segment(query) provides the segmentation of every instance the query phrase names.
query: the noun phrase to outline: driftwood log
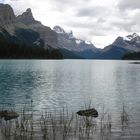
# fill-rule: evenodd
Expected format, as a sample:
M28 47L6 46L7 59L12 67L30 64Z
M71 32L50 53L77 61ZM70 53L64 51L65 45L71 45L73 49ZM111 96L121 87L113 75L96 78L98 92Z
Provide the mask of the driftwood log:
M12 111L2 110L4 111L0 111L0 117L5 119L6 121L9 120L18 118L19 116L16 112Z
M94 118L98 117L98 113L96 109L92 108L93 109L81 110L76 113L81 116L91 117L95 117Z

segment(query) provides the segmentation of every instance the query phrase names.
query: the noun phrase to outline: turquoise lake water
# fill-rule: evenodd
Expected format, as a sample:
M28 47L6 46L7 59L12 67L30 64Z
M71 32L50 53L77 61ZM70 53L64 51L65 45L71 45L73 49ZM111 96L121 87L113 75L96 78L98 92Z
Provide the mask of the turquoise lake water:
M122 109L122 105L124 104L128 112L135 127L140 130L140 64L131 64L130 61L120 61L98 60L27 60L0 60L0 103L1 107L6 106L12 106L19 110L26 106L30 105L32 99L33 103L33 110L40 112L47 109L57 109L66 106L73 112L83 108L91 103L91 106L96 108L100 113L104 107L106 111L111 113L113 117L113 121L117 120Z

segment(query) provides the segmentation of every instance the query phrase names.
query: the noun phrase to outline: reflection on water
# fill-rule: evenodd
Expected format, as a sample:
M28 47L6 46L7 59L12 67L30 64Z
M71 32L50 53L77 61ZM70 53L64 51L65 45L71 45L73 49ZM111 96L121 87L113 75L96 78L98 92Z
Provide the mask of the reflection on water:
M140 65L131 64L126 61L100 61L96 60L92 61L78 60L44 61L40 60L28 60L30 61L22 60L0 60L0 104L6 104L10 103L16 106L17 109L21 109L25 104L29 104L32 99L34 102L34 110L40 111L46 108L60 108L66 105L72 110L76 111L89 104L90 100L92 104L97 110L101 111L103 106L105 107L108 112L111 112L114 118L113 119L117 118L122 108L122 104L125 103L127 107L127 109L135 120L136 122L140 123L140 87Z

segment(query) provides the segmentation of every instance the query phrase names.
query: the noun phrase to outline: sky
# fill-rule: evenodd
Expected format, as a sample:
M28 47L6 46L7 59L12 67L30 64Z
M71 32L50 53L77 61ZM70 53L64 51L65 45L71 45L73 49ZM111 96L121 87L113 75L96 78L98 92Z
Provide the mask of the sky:
M135 32L136 33L140 34L140 0L0 0L0 2L10 4L14 9L16 15L18 15L25 11L27 8L31 8L35 19L40 21L45 25L49 26L52 28L56 25L58 25L62 27L67 31L68 31L72 30L74 34L76 37L84 40L91 41L95 46L99 48L103 48L108 45L112 43L118 36L126 36Z

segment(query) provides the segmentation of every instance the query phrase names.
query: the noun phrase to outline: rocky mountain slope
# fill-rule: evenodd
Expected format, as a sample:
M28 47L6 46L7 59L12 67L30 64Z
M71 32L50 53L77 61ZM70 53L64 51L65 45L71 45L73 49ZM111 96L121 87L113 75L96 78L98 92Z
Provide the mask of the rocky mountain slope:
M58 49L55 49L48 44L45 44L45 41L41 38L39 33L34 30L29 26L28 25L18 21L15 15L13 10L10 5L0 4L0 58L25 58L23 59L30 58L34 59L39 58L43 58L47 59L52 58L62 58L62 56Z
M17 21L18 21L25 24L26 25L33 30L39 33L41 38L45 41L45 44L47 44L55 48L57 48L57 35L53 30L52 31L50 27L42 25L42 23L34 19L32 12L30 8L29 8L21 15L17 16Z
M29 8L22 14L16 17L13 10L10 5L6 4L0 4L0 43L1 51L5 48L1 47L1 46L5 46L4 43L5 43L8 49L10 44L25 47L27 50L27 46L31 46L30 50L34 49L32 47L40 48L45 50L49 50L49 54L52 50L57 49L58 54L56 55L63 54L63 58L69 58L73 59L77 58L90 59L120 59L126 54L140 51L140 37L139 35L135 33L131 35L129 35L125 37L118 37L112 44L108 46L103 49L99 49L94 46L93 43L79 39L74 36L72 31L68 32L67 32L62 28L59 26L55 26L52 31L51 27L45 26L40 22L35 19L34 18L31 9Z
M76 55L83 58L92 58L94 57L94 53L98 52L99 50L90 42L79 39L78 39L74 36L72 31L68 32L66 32L63 28L59 26L55 26L53 29L57 34L58 40L58 44L59 48L68 50L74 53L74 54L78 54Z
M5 4L7 5L3 4L0 4L0 25L2 26L6 24L14 23L16 19L13 9L9 6L11 5Z
M74 36L72 30L71 32L67 32L62 28L60 26L56 26L52 29L57 33L58 37L58 43L60 48L63 49L61 48L68 50L72 52L78 56L82 58L91 59L121 59L125 54L135 52L139 52L140 50L140 37L138 34L134 33L125 37L118 37L111 45L107 46L103 49L99 49L94 46L91 42L83 41L85 40L78 39L75 37Z
M125 37L119 37L110 45L106 47L102 50L101 51L98 56L101 59L121 59L125 54L135 52L139 52L140 50L140 36L138 34L134 33L131 35L129 35Z

